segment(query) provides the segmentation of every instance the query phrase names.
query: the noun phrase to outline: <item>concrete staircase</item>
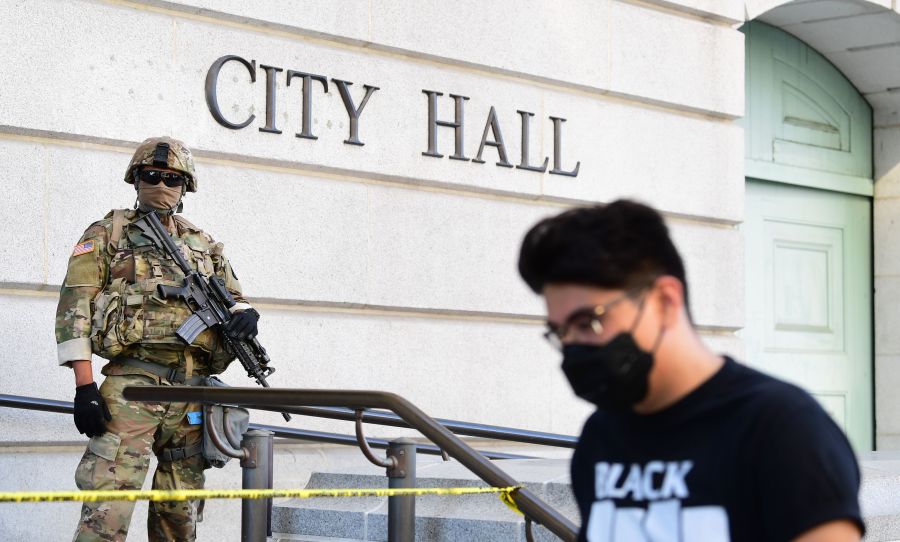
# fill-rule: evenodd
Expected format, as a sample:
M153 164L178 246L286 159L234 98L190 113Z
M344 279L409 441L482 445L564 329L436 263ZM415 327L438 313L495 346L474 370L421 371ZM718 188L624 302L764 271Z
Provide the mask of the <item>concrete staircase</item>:
M301 500L282 499L275 502L273 519L276 535L272 541L353 542L386 539L387 499ZM523 519L505 507L495 495L465 496L417 498L417 542L448 541L459 542L524 541ZM275 449L275 485L281 488L386 487L385 471L368 464L358 449L352 447L279 442ZM84 443L70 446L0 446L0 470L3 488L9 490L75 490L72 474L84 449ZM879 452L860 455L863 478L861 501L868 530L866 542L900 542L900 452ZM33 503L29 504L0 504L0 540L70 540L79 511L79 503ZM498 465L564 514L579 522L568 484L568 451L559 449L548 455L557 459L498 461ZM204 521L198 526L198 542L239 540L241 512L239 500L207 502ZM436 456L417 456L419 487L477 486L483 484L456 462L443 463ZM207 488L240 488L241 471L237 461L231 461L225 469L207 470ZM146 541L146 502L138 502L128 542ZM485 443L488 448L515 453L538 453L530 447L501 448L497 443ZM553 536L536 526L536 536L543 541L557 540ZM149 476L144 489L149 489Z
M275 503L273 513L273 541L334 542L384 541L387 537L387 498L365 498L361 499L330 499L284 500ZM445 497L428 496L416 498L416 542L524 542L524 519L504 505L495 494ZM861 502L868 530L866 542L900 542L900 453L868 453L860 457L863 476ZM500 460L499 466L573 521L580 521L569 486L568 459ZM465 487L486 485L455 461L446 463L419 456L418 487ZM310 478L308 488L387 488L384 470L373 466L349 470L317 471ZM541 541L557 541L556 537L536 525L535 538Z
M276 502L273 511L274 541L336 542L355 541L387 541L387 498L357 498L353 499L293 499ZM432 541L525 542L524 519L502 503L496 494L458 496L425 496L416 498L416 540L420 542ZM579 517L569 487L568 460L563 459L499 460L498 465L545 501L576 522ZM455 461L441 462L420 456L417 472L418 487L485 487L484 483ZM310 478L307 488L386 488L388 483L383 470L373 466L352 471L316 472ZM542 541L558 540L551 534L536 525L535 538Z

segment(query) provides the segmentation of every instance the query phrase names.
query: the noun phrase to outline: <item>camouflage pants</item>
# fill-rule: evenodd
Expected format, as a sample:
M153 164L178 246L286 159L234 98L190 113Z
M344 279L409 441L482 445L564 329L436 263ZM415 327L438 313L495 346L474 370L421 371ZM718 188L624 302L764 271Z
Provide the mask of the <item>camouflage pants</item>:
M110 375L99 388L112 414L107 433L91 439L75 474L77 487L82 490L140 489L146 476L151 454L164 449L192 446L202 439L202 425L190 425L186 413L200 409L197 405L174 403L128 402L122 398L122 388L132 385L157 385L158 381L143 375ZM133 501L84 503L74 541L79 542L111 541L120 542L126 538L134 506ZM148 537L151 542L195 541L199 501L151 502L149 506ZM203 455L195 455L190 458L168 462L160 461L153 478L153 488L163 490L203 488Z

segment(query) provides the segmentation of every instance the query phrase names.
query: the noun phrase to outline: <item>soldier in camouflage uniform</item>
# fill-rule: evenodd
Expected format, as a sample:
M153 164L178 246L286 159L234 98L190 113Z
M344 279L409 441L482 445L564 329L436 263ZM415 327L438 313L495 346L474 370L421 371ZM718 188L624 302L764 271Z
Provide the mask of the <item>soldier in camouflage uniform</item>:
M56 323L59 363L73 368L76 378L75 423L80 432L91 438L76 472L76 483L81 490L140 489L147 473L151 452L160 460L153 478L153 489L202 489L205 465L201 450L202 427L199 404L128 402L122 398L123 387L139 385L198 385L204 376L221 373L234 357L224 349L215 329L206 330L190 345L184 345L174 332L192 313L182 300L160 298L156 293L157 284L180 285L184 277L175 263L128 225L148 211L156 211L193 267L204 274L220 276L238 303L226 332L239 339L255 336L258 315L241 296L241 287L219 243L179 215L183 194L196 191L197 184L191 152L179 141L168 138L149 138L138 147L125 174L125 181L135 186L138 201L134 210L114 210L88 228L74 248L60 295ZM122 541L126 538L134 504L130 502L84 503L75 541ZM150 541L195 541L199 502L151 502L148 523ZM92 378L91 353L110 360L101 370L106 377L99 389Z

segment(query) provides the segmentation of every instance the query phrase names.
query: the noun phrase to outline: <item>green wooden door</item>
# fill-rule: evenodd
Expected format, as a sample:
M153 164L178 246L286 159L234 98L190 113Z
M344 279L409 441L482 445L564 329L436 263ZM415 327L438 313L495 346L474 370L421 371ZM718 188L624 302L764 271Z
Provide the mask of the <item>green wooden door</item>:
M872 297L870 201L864 197L748 179L744 230L746 241L747 322L743 333L749 364L801 386L814 395L849 436L858 451L872 450L873 441L872 354Z
M870 107L854 87L828 60L798 39L778 29L756 22L745 25L747 61L745 134L747 187L745 204L746 280L747 319L742 335L746 343L748 363L797 384L811 392L849 436L858 451L872 450L873 438L872 268L871 263L872 128Z

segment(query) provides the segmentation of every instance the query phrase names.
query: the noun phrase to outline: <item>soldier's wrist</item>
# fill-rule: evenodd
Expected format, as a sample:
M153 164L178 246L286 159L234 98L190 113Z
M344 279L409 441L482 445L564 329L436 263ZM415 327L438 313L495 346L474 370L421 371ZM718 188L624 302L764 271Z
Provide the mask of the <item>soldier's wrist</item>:
M76 360L71 362L71 365L75 374L75 379L76 387L90 384L94 382L92 371L91 360Z

